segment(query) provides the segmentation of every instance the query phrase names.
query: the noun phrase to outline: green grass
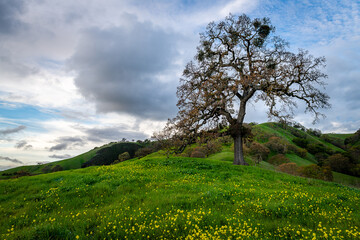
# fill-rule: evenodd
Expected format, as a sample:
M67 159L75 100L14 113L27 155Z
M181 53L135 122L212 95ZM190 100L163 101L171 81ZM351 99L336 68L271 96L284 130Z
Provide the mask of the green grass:
M77 169L81 168L81 165L89 160L96 155L97 151L98 151L103 148L112 146L113 145L118 143L114 142L111 142L113 143L106 144L100 147L95 148L87 152L71 158L53 162L45 164L37 165L23 166L10 169L1 172L0 177L0 179L5 179L9 178L8 176L4 176L2 175L3 173L8 174L14 173L22 170L30 173L34 175L40 174L44 174L43 173L42 169L48 166L53 167L56 165L60 165L63 169L64 170Z
M344 140L349 137L353 136L355 134L341 134L327 133L329 134L324 134L329 136L335 138L337 138L343 140Z
M81 164L91 159L96 153L100 148L96 148L85 153L72 158L40 165L23 166L10 169L1 172L1 174L6 173L12 173L16 172L21 171L21 170L26 171L32 174L43 174L42 170L45 166L49 166L50 165L52 167L56 165L60 165L64 170L76 169L81 168ZM8 177L0 175L0 179L3 179Z
M313 162L312 162L306 159L304 159L294 154L286 154L286 156L290 161L295 163L299 166L305 166L310 165L315 163Z
M333 172L333 173L334 180L332 181L345 185L354 186L360 188L360 178L336 172Z
M344 239L359 239L360 213L360 190L342 186L337 184L292 176L251 166L233 166L231 162L218 160L189 158L166 158L156 154L139 160L131 160L115 165L73 170L0 181L0 235L2 239L155 239L311 239L315 238Z

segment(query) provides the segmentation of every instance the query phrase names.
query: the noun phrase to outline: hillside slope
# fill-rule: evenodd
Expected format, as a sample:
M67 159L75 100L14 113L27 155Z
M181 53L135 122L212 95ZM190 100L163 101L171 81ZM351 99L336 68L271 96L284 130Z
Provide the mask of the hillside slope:
M61 166L57 171L67 170L74 169L78 169L82 167L93 165L108 165L117 158L118 154L122 153L126 151L130 152L131 157L133 157L136 150L141 147L136 143L121 142L119 143L112 142L112 143L107 144L100 147L97 147L87 152L71 158L67 159L44 164L38 165L23 166L10 169L0 172L0 179L7 179L13 177L21 176L21 174L25 175L34 175L52 172L55 166Z
M226 161L190 158L166 158L154 154L140 160L131 160L114 165L73 170L0 181L0 235L2 239L163 239L285 239L326 239L360 239L360 233L360 190L332 183L298 177L250 166L235 166Z

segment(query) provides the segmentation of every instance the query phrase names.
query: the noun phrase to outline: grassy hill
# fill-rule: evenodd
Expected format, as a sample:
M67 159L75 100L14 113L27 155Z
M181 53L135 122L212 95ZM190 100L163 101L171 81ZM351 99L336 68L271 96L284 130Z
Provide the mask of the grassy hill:
M28 173L30 175L34 175L46 173L51 172L51 169L56 166L60 166L62 170L78 169L82 167L83 164L91 160L101 150L105 148L110 148L116 145L123 145L138 145L135 143L121 143L111 142L113 143L106 144L100 147L97 147L87 152L77 156L67 159L39 165L23 166L10 169L0 172L0 179L6 179L11 177L18 172L21 171ZM110 160L115 160L114 158Z
M222 142L221 149L205 158L185 157L194 150L199 151L202 145L196 144L188 147L182 155L167 158L161 152L153 153L141 159L134 159L114 165L82 168L78 170L84 162L92 158L101 147L73 158L54 163L70 170L0 181L0 239L230 239L360 239L360 189L343 186L360 186L360 179L349 175L333 172L334 182L328 182L289 175L277 171L277 166L270 163L269 159L282 151L289 161L299 166L310 166L317 162L315 154L305 151L298 153L300 148L293 143L299 136L315 146L320 144L327 151L342 153L345 150L332 144L324 138L290 127L285 128L275 123L264 123L253 127L253 141L270 148L269 157L266 161L256 162L250 147L246 147L246 160L251 166L233 166L233 144ZM26 166L34 173L42 173L40 166ZM345 136L332 134L331 137L344 140L354 135Z
M230 239L360 239L360 190L333 183L297 177L252 166L234 166L227 159L227 153L223 152L224 162L219 154L206 159L177 157L166 158L158 154L153 154L139 160L135 159L114 165L73 170L0 181L0 235L2 239Z
M322 151L344 153L344 141L348 138L353 136L356 134L324 134L320 136L316 136L310 132L299 129L289 126L283 127L285 126L278 123L264 123L252 126L253 140L256 142L266 145L271 137L275 137L279 139L277 144L286 145L289 150L284 153L284 154L289 161L295 163L299 166L307 166L318 163L315 154L304 150L306 152L306 156L300 156L295 150L300 148L293 142L299 137L307 140L311 145L318 146L322 146ZM14 176L18 176L16 173L23 171L32 175L41 174L45 172L51 172L51 169L55 166L59 166L64 170L77 169L94 157L100 149L108 148L121 143L111 143L72 158L64 160L41 165L27 166L20 167L7 170L0 173L0 179L6 179ZM360 187L360 179L349 175L333 172L334 177L334 181L342 184ZM233 161L233 148L230 146L223 146L223 150L214 155L210 156L211 159ZM261 161L258 165L260 167L271 170L275 170L275 166L265 161ZM248 163L254 165L253 158L249 152L245 152L246 154L245 158ZM268 156L269 158L277 154L278 152L272 150ZM359 140L352 142L353 146L357 144Z

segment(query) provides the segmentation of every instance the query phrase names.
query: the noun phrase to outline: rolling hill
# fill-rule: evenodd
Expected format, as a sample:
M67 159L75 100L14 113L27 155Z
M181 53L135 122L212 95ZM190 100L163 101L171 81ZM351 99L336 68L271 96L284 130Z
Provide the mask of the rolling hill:
M278 155L279 150L292 163L299 167L316 166L317 158L314 154L303 150L294 144L300 136L308 141L308 146L315 146L327 152L341 153L345 150L326 141L325 138L291 127L285 127L276 123L266 123L253 126L252 142L269 148L267 161L257 162L250 143L245 144L246 160L251 166L233 166L233 144L220 138L213 141L221 143L221 149L203 158L188 157L187 154L201 151L205 147L198 144L190 146L179 156L167 157L163 151L155 152L140 159L136 158L123 162L106 166L95 166L80 168L85 161L94 157L99 150L114 144L90 151L77 157L55 163L72 169L63 171L0 181L0 235L2 239L230 239L360 239L360 189L343 185L360 186L359 178L336 172L332 172L334 182L330 182L290 175L278 171L278 166L271 164L271 158ZM355 135L342 135L332 134L330 137L344 140Z
M320 151L325 151L335 153L343 153L346 139L354 138L355 134L322 134L321 136L314 134L310 131L306 131L290 126L285 126L282 124L269 122L252 126L253 141L264 144L272 138L278 138L278 144L286 145L286 148L293 150L284 152L289 161L295 163L299 166L307 166L318 163L315 156L312 152L305 151L307 155L303 156L296 151L296 149L303 149L294 143L298 138L307 139L309 144L317 147L321 146ZM12 177L23 176L20 174L29 175L36 175L50 172L57 165L61 167L60 170L64 170L77 169L83 167L89 166L91 161L100 157L100 161L96 165L107 165L116 159L117 155L129 149L132 158L134 155L134 151L138 148L139 144L135 143L124 143L120 142L116 143L113 142L87 152L78 156L68 159L41 165L25 166L15 168L0 172L0 179L7 179ZM343 184L353 186L360 187L360 178L341 173L333 172L333 181ZM211 155L210 159L233 161L233 148L230 146L223 146L221 151ZM257 166L275 171L276 167L266 161L261 161ZM254 165L254 158L250 153L245 151L246 156L246 161L250 164ZM352 146L357 146L360 142L357 137L351 142ZM112 151L110 156L101 152L104 148ZM279 152L271 150L267 158L270 158ZM131 150L133 145L135 145L135 150Z
M53 172L55 166L61 166L56 171L68 170L73 169L78 169L82 167L94 165L107 165L111 164L113 160L117 159L118 155L124 152L130 152L131 157L134 157L135 151L142 147L136 143L113 142L93 149L87 152L77 156L67 159L44 164L39 165L23 166L10 169L0 172L0 179L6 179L23 175L36 175L46 173ZM106 161L109 157L110 162Z
M206 158L166 157L156 153L141 159L135 159L109 166L99 166L0 181L0 235L2 239L230 239L359 239L360 213L360 190L329 182L293 176L253 166L233 166L231 162Z

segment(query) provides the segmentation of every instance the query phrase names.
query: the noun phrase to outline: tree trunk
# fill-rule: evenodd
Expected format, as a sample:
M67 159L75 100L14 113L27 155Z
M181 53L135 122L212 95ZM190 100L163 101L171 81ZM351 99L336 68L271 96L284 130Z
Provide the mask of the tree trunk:
M242 136L240 132L239 135L235 136L234 139L234 160L233 164L236 165L249 165L245 162L244 157L243 151Z

